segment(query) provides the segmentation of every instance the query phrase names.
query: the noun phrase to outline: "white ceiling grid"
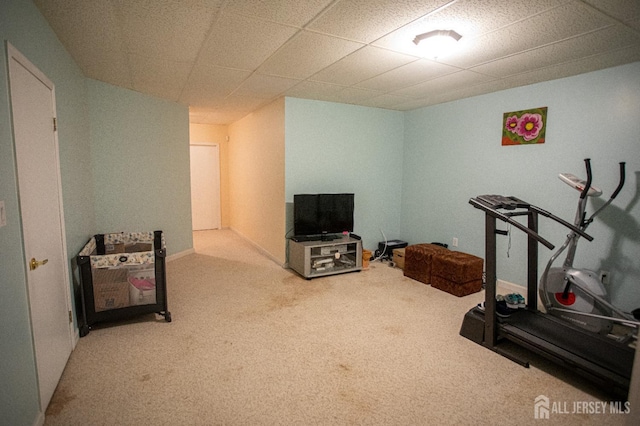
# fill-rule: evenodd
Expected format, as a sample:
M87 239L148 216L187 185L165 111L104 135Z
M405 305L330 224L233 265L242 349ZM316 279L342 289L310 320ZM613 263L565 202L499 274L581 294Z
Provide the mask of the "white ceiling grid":
M353 0L51 0L33 0L87 77L190 106L191 122L229 124L280 97L289 96L400 110L407 110L529 84L556 79L640 60L640 0ZM435 60L422 59L412 40L418 34L436 29L454 29L462 35L456 51Z

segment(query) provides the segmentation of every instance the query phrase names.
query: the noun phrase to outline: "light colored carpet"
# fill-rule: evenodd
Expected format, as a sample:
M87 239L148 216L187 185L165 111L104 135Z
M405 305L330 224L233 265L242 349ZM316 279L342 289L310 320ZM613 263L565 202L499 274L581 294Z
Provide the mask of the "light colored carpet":
M543 363L528 370L458 335L464 313L483 299L483 292L459 298L404 277L401 270L376 262L363 272L306 280L274 263L230 230L194 233L196 253L167 264L168 300L174 322L168 323L154 315L95 329L78 342L46 414L46 425L291 425L323 425L540 424L534 417L534 399L542 394L572 410L574 402L607 400L587 383L562 374L560 369ZM624 424L624 415L553 414L543 424Z

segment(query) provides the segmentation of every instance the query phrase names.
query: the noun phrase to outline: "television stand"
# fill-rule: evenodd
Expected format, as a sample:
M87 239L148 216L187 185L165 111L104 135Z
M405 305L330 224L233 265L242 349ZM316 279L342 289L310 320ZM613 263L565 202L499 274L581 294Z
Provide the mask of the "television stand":
M362 247L361 240L355 239L347 236L345 237L338 236L329 241L320 239L308 241L296 241L292 239L289 243L289 267L307 279L324 276L350 272L360 271L362 268Z

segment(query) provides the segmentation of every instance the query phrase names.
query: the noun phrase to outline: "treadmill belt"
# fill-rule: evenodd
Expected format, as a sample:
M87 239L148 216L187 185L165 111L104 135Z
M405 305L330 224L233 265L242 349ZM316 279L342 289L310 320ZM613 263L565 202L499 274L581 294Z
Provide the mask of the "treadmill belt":
M553 354L553 346L576 356L625 378L630 378L633 365L634 350L626 345L615 341L607 337L593 334L566 323L561 320L542 313L535 313L523 310L515 313L503 320L501 327L505 332L526 341L528 335L538 341L537 346L546 346L543 348Z

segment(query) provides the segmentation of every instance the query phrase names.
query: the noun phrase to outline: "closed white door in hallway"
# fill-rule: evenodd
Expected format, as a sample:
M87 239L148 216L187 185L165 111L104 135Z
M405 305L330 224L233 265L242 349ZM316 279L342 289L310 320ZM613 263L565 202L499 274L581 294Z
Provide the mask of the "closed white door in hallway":
M201 230L218 229L221 227L220 200L220 180L219 149L219 145L190 145L191 173L192 226L192 230Z

